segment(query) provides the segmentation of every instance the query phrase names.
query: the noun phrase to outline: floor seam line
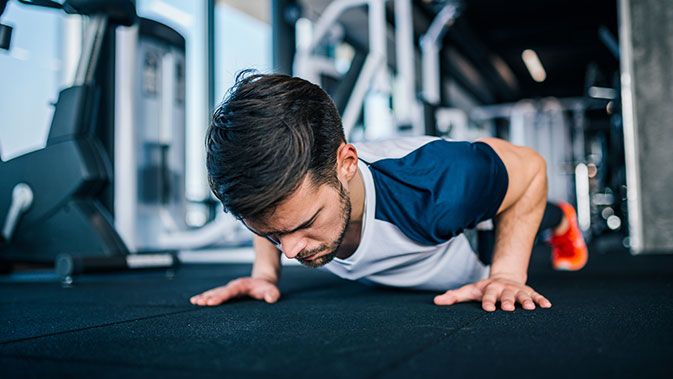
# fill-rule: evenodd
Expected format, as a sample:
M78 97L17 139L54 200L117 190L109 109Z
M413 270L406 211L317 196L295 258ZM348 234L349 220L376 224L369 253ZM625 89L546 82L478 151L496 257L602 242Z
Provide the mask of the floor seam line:
M143 304L139 303L135 304L114 304L95 302L55 302L41 302L37 303L33 301L20 301L18 302L0 302L0 305L12 306L13 305L52 305L59 306L63 305L68 306L86 306L90 305L101 306L107 306L114 305L122 307L134 307L157 308L172 308L187 307L190 305L172 305L150 304Z
M489 313L485 312L469 320L463 324L456 328L448 332L444 333L438 338L429 342L414 350L406 354L402 357L396 361L391 363L371 374L366 376L368 378L374 378L379 377L386 372L394 368L404 362L412 358L416 355L439 343L448 338L472 323L486 316Z
M130 320L119 321L105 324L92 326L57 332L36 336L20 338L15 340L5 341L0 342L0 345L6 345L14 343L43 338L59 335L77 332L87 330L123 324L133 322L147 320L149 319L175 315L183 313L200 311L204 309L190 309L177 312L165 313L165 314L149 316L144 317Z

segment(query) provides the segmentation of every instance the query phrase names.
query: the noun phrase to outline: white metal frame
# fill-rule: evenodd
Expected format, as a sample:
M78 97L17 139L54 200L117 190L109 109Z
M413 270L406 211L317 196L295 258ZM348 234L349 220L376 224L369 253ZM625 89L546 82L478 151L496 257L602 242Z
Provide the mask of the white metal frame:
M413 6L411 0L395 0L394 6L395 16L395 37L397 72L398 80L400 81L401 93L397 95L401 96L400 103L410 106L408 113L402 111L402 109L396 109L397 113L397 120L398 124L411 124L414 135L423 135L425 132L422 108L417 100L415 96L416 90L416 79L415 60L416 52L413 39ZM406 107L403 111L407 111Z
M295 55L294 68L294 74L319 85L320 73L332 72L332 68L325 65L324 58L313 53L316 48L346 10L364 5L368 5L369 35L369 50L362 70L357 79L353 90L346 106L342 119L345 136L349 136L357 121L361 112L366 94L371 90L390 94L390 87L386 79L387 57L385 11L385 4L387 0L339 0L330 3L315 24L314 31L310 44L306 47L299 47Z
M134 131L138 126L134 119L137 103L135 92L137 77L138 25L128 27L118 27L116 33L117 44L115 58L116 75L115 94L115 179L114 183L115 209L114 213L115 227L131 253L137 253L140 243L135 236L140 226L138 218L138 196L136 138ZM249 239L243 234L250 233L235 220L233 216L219 212L216 219L197 229L181 229L177 227L162 232L155 236L157 250L173 250L196 249L219 244L236 244ZM170 119L161 116L160 138L165 141L171 141L175 136L171 135ZM172 77L172 72L162 76L166 80ZM166 224L170 224L170 217L165 216ZM171 84L167 81L162 84L166 88ZM164 91L171 93L174 91L165 88ZM163 100L171 101L172 97L167 97ZM165 108L171 104L164 104Z
M629 0L619 0L619 20L621 83L622 113L625 154L626 181L628 190L627 199L629 226L629 231L631 251L635 254L643 253L643 239L642 209L639 200L641 188L639 166L639 144L637 131L638 127L635 115L635 104L636 100L634 95L633 80L634 75L632 58L633 54L632 48L631 23Z
M114 200L115 207L114 211L115 227L130 252L135 252L137 244L135 238L137 227L137 175L134 127L135 123L134 116L136 112L136 99L134 92L136 80L136 58L138 43L138 24L128 27L119 27L116 31L116 37L117 41L115 59L116 80L115 85L115 100L114 157L115 161Z
M422 77L423 89L422 91L425 101L432 104L439 104L441 95L440 84L441 79L440 70L440 54L442 40L446 32L456 19L457 13L457 7L453 4L447 4L438 14L433 21L425 34L421 37L420 44L422 52Z

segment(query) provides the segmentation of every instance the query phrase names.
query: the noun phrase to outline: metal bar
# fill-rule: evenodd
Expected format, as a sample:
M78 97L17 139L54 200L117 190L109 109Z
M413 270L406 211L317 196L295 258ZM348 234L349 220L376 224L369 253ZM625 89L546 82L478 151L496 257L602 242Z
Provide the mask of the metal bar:
M320 85L320 71L313 66L313 61L315 58L313 51L323 39L327 33L336 23L341 14L346 10L354 7L366 5L369 0L341 0L330 3L319 18L314 25L310 43L305 46L299 45L295 54L294 63L294 75L298 76L315 84Z
M643 250L642 210L639 199L641 186L640 180L639 153L639 144L637 130L637 120L635 116L635 102L633 81L634 73L632 62L633 53L631 44L632 40L631 31L630 0L619 0L619 23L620 49L621 84L622 111L625 155L626 179L628 191L627 197L630 243L632 251L637 254Z
M384 68L387 63L387 46L386 29L385 0L370 0L368 17L369 21L369 46L370 54L374 54L384 58ZM386 69L379 69L375 74L373 86L373 90L390 94L390 84L387 82Z
M402 90L400 96L404 97L399 101L410 108L396 109L398 123L411 123L413 129L415 134L420 135L424 134L424 126L419 113L419 108L415 97L416 89L416 83L414 62L415 58L415 51L413 39L413 23L412 4L411 0L395 0L394 8L395 14L395 34L397 71L398 77L401 83Z
M422 88L423 86L422 92L424 100L429 103L435 105L439 104L441 96L440 84L441 78L440 74L439 51L437 47L433 44L422 44L421 45L423 51L422 56Z
M441 41L447 29L455 22L456 8L452 3L444 7L435 18L425 34L421 37L422 63L423 75L422 79L423 87L423 96L426 101L432 104L439 104L441 95L440 81L441 81L439 58L439 54L441 47Z
M370 53L367 57L364 66L360 75L359 75L354 88L342 117L342 121L346 138L348 137L354 126L359 116L362 109L364 98L370 87L370 85L380 65L385 63L384 57L379 55Z
M169 146L173 143L184 143L179 139L174 140L173 131L173 125L175 116L173 111L175 98L175 58L173 53L165 53L161 58L161 74L160 93L164 95L160 97L160 109L157 141L160 145Z
M130 251L136 251L138 243L136 233L138 222L136 216L138 200L137 160L136 151L137 139L136 110L139 100L135 91L138 78L136 64L138 60L138 23L128 28L120 28L116 30L117 40L115 56L115 79L114 156L114 202L115 206L114 219L116 230Z
M333 24L335 24L340 15L347 9L367 4L370 0L342 0L331 2L325 9L321 16L316 23L314 27L313 39L307 49L307 53L311 53L317 46L325 36Z
M425 35L420 39L427 39L427 41L435 44L439 44L445 33L455 20L456 12L456 7L452 4L448 4L440 11L433 21Z
M590 227L590 195L588 171L587 166L583 163L579 163L575 168L575 187L577 206L578 223L581 230L584 231L588 231Z
M488 120L498 118L510 118L512 111L520 102L516 103L507 103L483 106L473 108L470 114L470 119L477 121ZM574 111L579 112L587 110L591 110L604 109L609 101L607 100L595 99L589 99L581 97L571 97L567 98L559 98L557 99L564 111Z
M206 24L206 47L207 97L206 96L209 116L214 111L215 105L215 40L215 0L207 0L205 8L206 16L205 14Z
M341 0L330 3L316 23L311 43L305 48L301 47L297 52L295 59L296 74L317 84L318 72L314 66L317 58L311 54L315 48L321 41L343 12L350 8L365 5L369 6L368 18L369 22L369 51L362 71L359 75L352 93L346 106L342 119L345 134L347 138L358 119L363 106L363 102L366 94L370 89L390 94L390 88L386 75L386 63L387 51L385 3L388 0Z
M86 39L83 45L82 52L78 65L75 77L74 85L84 85L92 82L95 73L107 26L108 20L107 16L94 15L90 17L85 36Z

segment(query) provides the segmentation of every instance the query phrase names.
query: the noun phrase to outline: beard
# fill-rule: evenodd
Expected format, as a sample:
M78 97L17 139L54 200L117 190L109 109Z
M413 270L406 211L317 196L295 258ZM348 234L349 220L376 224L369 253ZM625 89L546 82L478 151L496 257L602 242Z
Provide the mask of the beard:
M312 268L316 268L324 265L330 262L336 257L338 250L342 243L346 233L347 227L350 221L351 213L351 203L348 195L341 184L339 182L339 193L341 209L340 213L340 217L342 220L342 225L339 235L335 240L321 244L318 248L310 250L305 250L299 253L296 258L302 265ZM328 253L310 260L304 259L327 250Z

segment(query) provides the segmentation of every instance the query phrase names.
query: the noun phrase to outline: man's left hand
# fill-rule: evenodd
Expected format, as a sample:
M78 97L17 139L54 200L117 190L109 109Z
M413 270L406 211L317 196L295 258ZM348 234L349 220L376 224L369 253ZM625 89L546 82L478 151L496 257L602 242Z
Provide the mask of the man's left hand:
M441 295L435 297L433 302L437 305L450 305L461 302L472 301L481 301L483 310L490 312L496 310L496 302L500 302L502 310L507 311L514 311L517 302L526 310L533 310L538 305L542 308L551 308L551 302L530 287L515 280L501 277L492 277L467 285L455 290L450 290Z

